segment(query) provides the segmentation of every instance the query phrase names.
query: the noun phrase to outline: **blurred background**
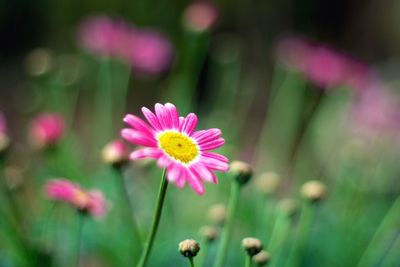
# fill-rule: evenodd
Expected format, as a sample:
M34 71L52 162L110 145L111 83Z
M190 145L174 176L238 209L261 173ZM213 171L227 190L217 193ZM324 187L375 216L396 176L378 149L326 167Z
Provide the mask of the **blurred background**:
M259 236L272 251L272 266L284 266L291 249L300 216L294 216L279 204L283 199L292 198L301 206L300 186L307 181L315 178L327 185L327 201L318 206L307 243L297 266L400 266L400 227L399 185L400 82L400 2L395 0L315 0L195 1L137 0L133 1L77 0L0 0L0 108L7 121L7 132L13 145L7 155L6 167L14 167L21 176L8 178L8 186L21 210L28 204L30 212L22 211L22 223L35 243L50 205L41 192L42 185L50 177L66 177L89 187L100 187L113 205L109 215L101 222L91 221L83 240L85 266L133 266L137 244L126 238L130 224L118 217L118 185L114 185L107 167L101 160L100 151L111 140L118 138L124 113L139 115L141 106L153 107L154 103L174 102L182 116L192 111L199 115L199 128L220 128L227 143L219 152L233 159L240 159L252 164L255 178L273 172L280 177L279 188L265 194L256 182L243 189L234 237L226 266L242 266L241 238L252 235ZM182 266L186 264L177 252L177 243L185 238L198 236L198 227L211 222L206 211L214 204L227 202L230 182L228 175L218 174L221 184L207 186L206 196L198 197L188 187L181 191L171 186L159 238L149 266ZM141 162L128 167L125 174L130 184L129 191L142 234L147 233L161 171L153 163ZM43 112L54 112L62 115L66 122L66 135L57 150L45 153L35 150L28 135L34 117ZM70 246L74 241L70 234L75 228L72 212L61 207L51 224L58 237L54 266L69 266ZM1 243L0 266L31 266L21 260L10 240ZM216 250L210 249L204 266L211 266ZM282 223L280 213L291 214ZM274 244L271 238L285 240ZM190 8L198 3L206 7ZM314 65L308 61L316 56Z

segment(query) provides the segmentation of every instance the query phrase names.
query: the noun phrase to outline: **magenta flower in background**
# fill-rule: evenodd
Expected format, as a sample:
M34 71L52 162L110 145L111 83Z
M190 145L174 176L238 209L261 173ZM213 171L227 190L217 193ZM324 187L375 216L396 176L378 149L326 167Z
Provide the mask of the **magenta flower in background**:
M78 185L68 180L64 179L53 179L48 182L45 186L45 193L48 198L57 201L63 202L69 204L75 208L81 211L86 212L97 218L104 217L107 211L107 204L105 199L102 193L98 190L85 191Z
M217 179L213 171L220 171L225 172L229 169L228 160L225 156L208 151L222 146L225 142L221 135L221 131L215 128L211 129L195 131L197 123L197 116L191 113L184 117L179 117L177 109L173 104L168 103L164 105L160 104L155 104L155 114L145 107L141 108L143 113L150 125L134 115L129 114L125 116L124 121L133 128L122 129L121 136L133 144L144 146L146 148L141 148L131 153L130 158L133 160L144 158L152 158L156 159L159 166L167 169L167 178L170 182L174 182L178 188L182 188L187 181L195 192L200 195L204 193L203 179L208 182L218 183Z
M65 133L65 122L64 118L60 115L53 113L43 113L38 116L32 121L30 131L30 136L31 140L36 147L43 148L48 147L56 144L60 142Z
M209 2L198 1L192 4L185 9L183 16L183 22L186 27L190 30L196 32L203 32L208 30L213 27L216 22L218 18L218 11L215 5Z
M340 86L349 86L358 92L363 90L374 76L373 72L369 67L338 51L327 46L315 43L301 37L290 36L280 39L277 44L276 53L278 60L287 67L304 75L319 87L324 88L330 88Z

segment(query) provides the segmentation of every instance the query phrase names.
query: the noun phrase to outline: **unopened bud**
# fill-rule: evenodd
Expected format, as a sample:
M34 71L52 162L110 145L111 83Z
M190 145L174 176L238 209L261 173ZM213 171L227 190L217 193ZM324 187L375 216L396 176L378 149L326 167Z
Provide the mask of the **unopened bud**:
M30 132L30 137L32 144L36 147L40 149L49 147L55 145L60 142L65 133L65 122L63 117L57 114L51 113L45 113L40 115L34 119L31 125Z
M7 148L8 148L10 144L10 140L7 134L3 133L0 133L0 154L7 150Z
M184 25L190 30L194 32L203 32L209 30L215 23L218 17L218 12L216 7L212 3L204 2L198 2L200 3L195 3L186 8L183 15L183 21Z
M250 256L254 256L255 255L261 251L263 247L262 242L258 239L257 238L247 237L242 240L242 246L245 250Z
M227 213L225 205L221 204L215 204L209 209L208 214L209 219L214 223L220 225L224 224L224 223L226 219Z
M102 158L102 160L106 163L116 167L120 167L127 163L129 160L129 151L127 147L123 141L119 140L115 140L104 147L101 154Z
M51 53L49 50L42 48L38 48L33 50L27 55L25 62L25 65L27 73L32 76L39 76L45 74L51 70L52 66L52 58Z
M286 199L283 199L279 202L278 207L280 211L289 216L293 216L297 211L298 209L298 205L296 201L292 199L288 198L284 198Z
M188 257L191 258L195 257L200 250L200 246L198 242L192 239L187 239L179 243L179 251L184 257Z
M218 232L216 228L212 226L204 226L200 228L199 232L201 236L205 238L207 242L211 242L215 240L218 236Z
M270 260L270 255L267 251L263 250L261 251L252 257L252 261L258 266L264 266L268 264Z
M301 193L304 198L313 202L317 202L325 198L327 192L326 187L322 182L315 180L311 181L309 181L304 184L303 185L301 189Z
M274 193L280 185L281 179L279 175L275 173L271 172L266 172L257 177L255 181L255 185L258 190L267 195Z
M253 172L253 171L250 165L247 163L240 161L232 161L230 165L230 172L234 175L234 179L240 184L245 184L251 179Z

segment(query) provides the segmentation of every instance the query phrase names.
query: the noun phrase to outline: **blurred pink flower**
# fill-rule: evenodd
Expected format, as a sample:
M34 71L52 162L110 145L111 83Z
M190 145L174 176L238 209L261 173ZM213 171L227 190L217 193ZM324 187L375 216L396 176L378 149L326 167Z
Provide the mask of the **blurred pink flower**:
M106 214L107 210L107 204L102 193L97 190L87 191L83 190L80 186L68 180L64 179L53 179L48 182L45 186L45 192L47 197L53 200L67 203L79 210L90 214L95 217L102 217Z
M225 172L229 169L227 158L219 154L208 151L222 146L225 142L221 135L221 130L214 128L205 130L195 131L197 123L197 116L191 113L184 117L179 117L176 107L172 104L168 103L164 105L156 103L155 108L155 114L143 106L142 111L150 125L134 115L129 114L125 116L124 121L133 128L123 129L121 133L122 137L134 144L146 146L135 151L129 156L133 160L144 158L152 158L156 159L159 166L167 169L167 178L170 182L174 182L178 188L182 188L187 181L195 192L200 195L204 193L203 179L208 182L218 183L217 178L213 172L214 170Z
M365 65L344 54L329 47L320 44L314 43L302 37L291 36L280 39L277 44L276 53L278 60L287 67L304 74L309 79L318 86L325 89L340 86L349 86L360 93L368 84L374 75L372 70Z
M119 165L128 162L129 158L129 151L127 145L121 140L114 140L105 146L102 151L102 157L103 161L112 165Z
M197 32L203 32L209 30L216 22L218 18L218 11L215 5L211 3L207 2L199 1L192 4L185 9L183 16L183 23L189 30Z
M151 30L142 30L138 29L132 31L130 41L129 51L127 51L127 57L135 70L142 74L157 74L163 72L169 68L172 58L173 54L173 50L171 45L169 41L165 36L158 32Z
M33 144L40 148L43 148L57 144L61 140L65 133L65 122L63 117L57 114L53 113L42 113L33 120L31 124L30 133L30 137Z

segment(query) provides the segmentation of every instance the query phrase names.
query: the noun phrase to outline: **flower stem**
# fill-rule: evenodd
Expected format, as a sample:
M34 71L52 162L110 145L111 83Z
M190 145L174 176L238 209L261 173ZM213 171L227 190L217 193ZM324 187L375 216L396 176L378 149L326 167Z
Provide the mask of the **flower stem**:
M288 235L290 231L292 218L286 214L278 214L274 225L268 245L268 249L269 249L272 255L274 255L274 261L272 261L271 266L281 266L280 261L282 260L280 256L282 255L282 248L284 247L287 240Z
M222 267L224 263L228 250L228 248L233 228L237 210L239 200L240 192L241 185L236 182L232 182L231 189L230 197L228 207L228 211L227 220L225 225L222 231L221 237L221 241L214 267Z
M252 263L251 265L251 259L252 259L250 255L246 255L245 266L246 267L251 267Z
M157 202L155 212L153 218L151 230L148 236L146 244L141 256L138 264L137 267L142 267L146 266L147 261L153 245L155 237L159 224L163 206L167 190L168 182L166 179L166 170L163 171L163 172L161 181L157 198Z
M204 266L204 263L206 259L210 243L211 242L206 239L208 238L203 238L202 242L199 243L202 245L201 250L198 256L197 257L197 262L200 267Z
M82 211L78 211L78 219L77 234L76 253L76 261L75 266L78 267L80 266L80 262L81 246L82 232L84 219L85 215Z
M188 258L189 260L190 267L195 267L194 261L193 258L194 257L190 257Z

